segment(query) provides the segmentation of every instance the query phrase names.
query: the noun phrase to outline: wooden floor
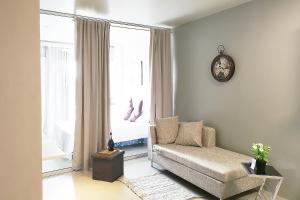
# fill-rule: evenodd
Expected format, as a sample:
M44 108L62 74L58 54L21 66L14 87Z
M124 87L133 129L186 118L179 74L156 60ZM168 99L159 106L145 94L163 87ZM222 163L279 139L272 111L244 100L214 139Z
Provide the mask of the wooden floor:
M139 200L139 198L129 189L122 183L118 181L111 183L100 181L96 181L91 178L91 173L77 172L73 172L64 174L50 177L43 178L43 200L118 200L122 199L127 200ZM150 164L147 158L138 158L140 159L129 160L124 163L124 175L129 178L136 178L142 175L149 175L153 174L158 171L150 167Z
M135 194L122 183L118 181L111 183L100 181L96 181L91 178L91 173L77 172L71 172L64 174L55 176L47 177L43 179L43 200L141 200ZM137 159L125 161L124 166L124 176L129 179L133 178L137 178L143 176L151 175L160 171L151 167L150 163L146 157ZM206 193L209 200L213 200L218 199L214 197L209 195L204 191L200 189L170 173L170 178L177 180L182 186L187 188L193 190L202 195ZM254 200L255 193L245 193L237 197L231 199L250 200Z

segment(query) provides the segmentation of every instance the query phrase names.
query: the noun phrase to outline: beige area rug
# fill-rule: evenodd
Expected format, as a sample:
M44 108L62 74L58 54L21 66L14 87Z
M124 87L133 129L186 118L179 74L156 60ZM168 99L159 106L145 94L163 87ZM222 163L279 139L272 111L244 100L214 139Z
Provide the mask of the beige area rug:
M138 196L143 200L189 200L193 199L202 200L207 200L207 198L203 198L183 187L175 181L171 179L166 175L162 173L158 173L153 175L141 177L134 179L128 179L124 177L118 179L123 183L129 188Z

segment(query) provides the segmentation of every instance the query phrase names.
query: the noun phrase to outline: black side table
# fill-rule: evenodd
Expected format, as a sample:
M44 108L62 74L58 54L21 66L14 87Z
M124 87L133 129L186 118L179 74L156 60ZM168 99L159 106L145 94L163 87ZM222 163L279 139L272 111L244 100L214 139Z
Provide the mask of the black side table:
M99 180L111 182L115 181L118 178L123 175L124 169L124 157L123 159L124 151L122 150L117 150L116 152L111 155L104 155L97 153L96 153L92 155L93 165L93 179L95 180Z
M262 178L263 179L263 183L261 186L255 199L270 200L275 200L281 185L283 178L281 174L272 166L270 165L266 165L266 169L264 174L257 174L256 171L250 168L251 164L252 163L242 163L242 165L249 176Z

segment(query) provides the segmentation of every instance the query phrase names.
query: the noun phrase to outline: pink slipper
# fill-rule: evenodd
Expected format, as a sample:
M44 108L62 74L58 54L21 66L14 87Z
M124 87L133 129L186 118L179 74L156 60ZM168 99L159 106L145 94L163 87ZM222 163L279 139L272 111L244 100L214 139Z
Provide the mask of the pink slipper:
M129 102L129 108L124 118L122 119L127 120L130 118L130 117L134 109L132 99L132 97Z
M141 115L142 117L143 112L142 107L143 109L143 100L141 100L139 104L139 109L138 107L137 113L133 114L135 115L131 117L130 122L135 122Z

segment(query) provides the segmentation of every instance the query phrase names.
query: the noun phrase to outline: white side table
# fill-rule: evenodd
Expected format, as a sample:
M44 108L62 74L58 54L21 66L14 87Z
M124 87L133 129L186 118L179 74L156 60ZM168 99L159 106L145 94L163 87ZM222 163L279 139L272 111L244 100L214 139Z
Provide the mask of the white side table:
M249 176L262 178L263 179L263 183L260 188L256 197L255 200L259 199L260 200L275 200L281 185L283 178L282 176L273 166L269 165L266 166L266 169L264 174L259 174L255 171L257 170L252 170L250 167L251 163L242 163L242 165Z

